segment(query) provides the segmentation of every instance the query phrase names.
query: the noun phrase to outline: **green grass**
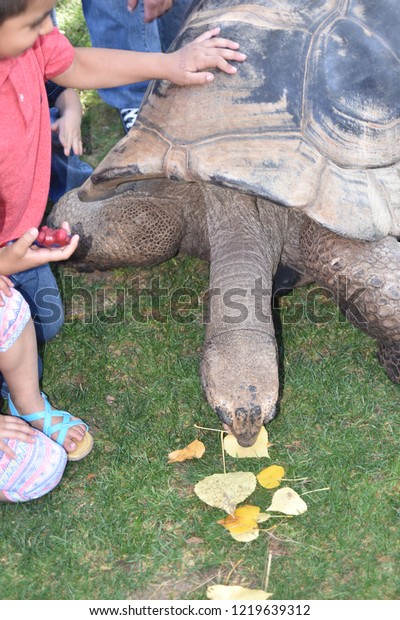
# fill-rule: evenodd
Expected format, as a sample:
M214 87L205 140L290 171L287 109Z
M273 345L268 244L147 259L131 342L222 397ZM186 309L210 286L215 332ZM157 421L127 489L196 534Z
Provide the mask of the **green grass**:
M69 464L62 482L53 493L33 503L1 506L0 595L1 599L204 599L207 585L226 582L256 588L263 587L268 554L272 554L269 588L275 599L398 599L400 595L399 570L400 553L399 388L390 382L376 360L376 345L372 340L337 318L326 324L313 324L304 317L294 324L290 320L296 303L306 305L307 289L281 301L283 328L280 338L284 384L280 414L269 427L271 461L226 459L228 471L259 471L270 463L284 465L286 477L308 479L288 483L299 492L317 491L304 496L309 508L305 514L282 522L271 536L264 531L254 543L238 544L216 521L225 515L199 501L192 490L195 483L207 475L223 471L219 434L196 429L194 425L220 427L202 394L198 372L204 333L200 314L189 324L151 318L138 322L138 308L122 304L122 293L139 274L143 282L157 276L170 291L186 284L200 293L208 286L208 265L196 260L175 259L154 268L79 275L67 267L58 270L68 316L62 333L46 347L43 387L54 403L82 416L90 425L96 441L92 455L80 463ZM84 100L91 147L90 159L95 164L122 135L117 114L91 93ZM202 460L167 466L167 454L198 437L207 445ZM78 45L84 36L78 0L60 3L59 16L62 27L76 36ZM98 302L94 313L77 299L77 286L85 287ZM272 492L258 489L250 500L264 509L269 505ZM327 300L318 309L336 314Z

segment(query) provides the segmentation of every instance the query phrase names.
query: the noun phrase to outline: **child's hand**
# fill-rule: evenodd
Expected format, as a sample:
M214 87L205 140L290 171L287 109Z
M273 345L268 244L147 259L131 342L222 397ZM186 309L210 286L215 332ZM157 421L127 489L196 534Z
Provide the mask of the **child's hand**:
M68 157L71 153L71 148L77 156L81 156L83 153L83 149L81 131L81 117L72 111L65 112L64 115L57 119L51 126L52 131L58 133L58 137L64 149L64 154Z
M0 451L4 452L10 459L17 458L15 454L4 440L5 439L16 439L28 443L33 443L35 440L36 430L23 420L14 416L4 415L0 415Z
M5 305L4 295L5 296L10 297L12 296L12 292L11 290L14 286L13 282L7 277L4 275L0 275L0 307L6 306Z
M204 33L198 37L192 42L177 51L170 54L166 54L167 62L170 61L171 65L171 74L170 81L178 85L203 84L214 80L214 74L202 70L209 68L218 68L225 73L232 74L236 73L237 69L226 61L232 60L241 62L246 59L246 55L238 52L239 44L230 40L217 37L221 28L215 28Z
M64 149L64 155L69 156L72 148L75 154L79 156L83 154L82 140L81 135L82 108L79 96L75 90L67 87L58 97L54 105L59 109L60 117L51 126L52 131L57 132L60 141Z
M33 228L21 236L15 243L3 247L0 251L0 273L7 274L12 274L39 266L53 261L54 262L68 259L76 249L79 239L78 235L72 236L70 243L64 247L52 248L40 248L33 244L38 235L38 229ZM69 226L67 222L63 222L62 227L70 234Z

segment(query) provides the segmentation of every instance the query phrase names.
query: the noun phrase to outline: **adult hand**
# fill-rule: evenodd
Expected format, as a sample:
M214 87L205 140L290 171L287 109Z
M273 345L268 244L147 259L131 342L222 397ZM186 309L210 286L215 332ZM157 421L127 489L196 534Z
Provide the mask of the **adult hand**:
M150 23L156 18L161 16L172 7L174 0L143 0L144 8L144 19L145 23ZM139 0L127 0L127 7L129 11L133 11L137 6Z
M68 259L76 249L79 241L79 235L72 236L70 243L64 247L54 248L40 248L33 244L38 235L38 229L32 228L25 233L13 243L2 248L0 252L0 274L11 274L33 268L51 262L56 262ZM63 222L62 226L70 235L70 229L67 222Z

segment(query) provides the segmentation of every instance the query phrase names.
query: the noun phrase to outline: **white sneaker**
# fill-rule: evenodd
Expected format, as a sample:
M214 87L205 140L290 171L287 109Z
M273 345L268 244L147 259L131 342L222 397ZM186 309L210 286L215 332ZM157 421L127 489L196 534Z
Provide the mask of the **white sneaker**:
M124 128L126 134L131 129L135 122L139 111L139 109L135 108L124 108L119 110L120 117Z

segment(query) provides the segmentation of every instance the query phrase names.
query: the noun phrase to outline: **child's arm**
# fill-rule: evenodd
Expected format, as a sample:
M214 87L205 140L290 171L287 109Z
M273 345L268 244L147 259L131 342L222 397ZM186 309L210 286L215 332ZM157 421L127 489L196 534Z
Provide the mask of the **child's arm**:
M73 89L67 88L60 94L56 100L55 105L58 109L60 113L60 117L51 127L52 131L57 131L59 139L64 148L64 153L66 156L70 155L71 147L76 155L82 155L83 149L81 135L82 108L79 96Z
M63 247L45 248L40 248L33 244L37 237L38 231L35 227L23 234L15 243L7 245L0 249L0 275L8 275L36 267L51 262L56 262L68 259L76 249L79 239L78 235L73 236L69 244ZM64 222L62 226L70 234L68 223Z
M217 68L227 73L232 74L236 73L236 67L229 64L227 60L240 61L245 60L246 56L238 51L239 44L229 40L217 37L221 28L215 28L199 36L192 42L175 52L166 54L160 53L151 53L99 48L76 48L74 61L67 71L52 80L66 87L72 87L80 89L95 89L115 86L152 79L165 79L179 85L200 84L211 82L214 78L213 74L203 70L207 68Z

